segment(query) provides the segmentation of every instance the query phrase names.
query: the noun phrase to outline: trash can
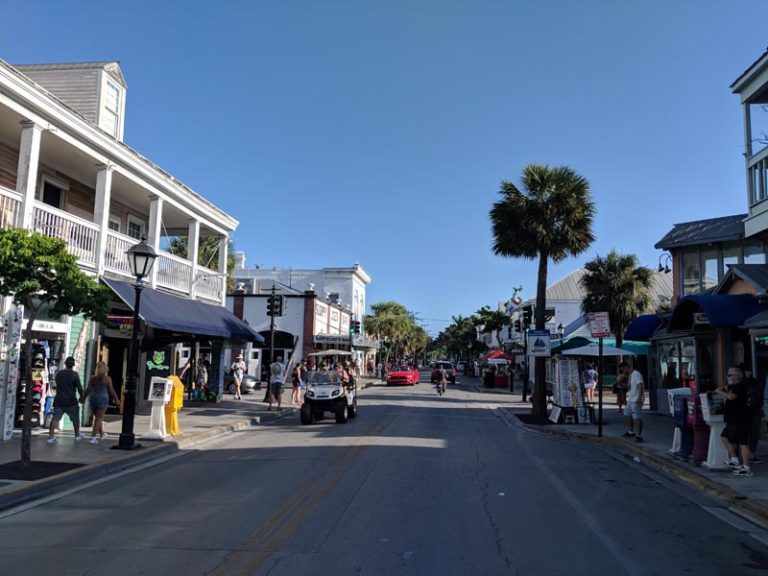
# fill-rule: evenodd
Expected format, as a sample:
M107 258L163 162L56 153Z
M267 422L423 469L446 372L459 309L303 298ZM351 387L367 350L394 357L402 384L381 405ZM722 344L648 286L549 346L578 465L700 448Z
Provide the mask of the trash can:
M689 423L693 429L693 444L692 457L695 465L699 465L707 459L710 432L710 428L704 419L701 396L697 395L690 398L688 403Z
M693 448L693 428L688 425L688 403L689 397L686 395L674 395L674 424L680 431L680 447L674 456L684 461L688 461L691 455Z

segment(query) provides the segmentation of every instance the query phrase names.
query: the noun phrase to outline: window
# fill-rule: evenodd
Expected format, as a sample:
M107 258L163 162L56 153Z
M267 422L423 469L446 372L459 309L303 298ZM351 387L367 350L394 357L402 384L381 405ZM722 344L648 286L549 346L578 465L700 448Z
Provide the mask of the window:
M703 283L703 289L705 290L716 286L720 278L718 267L718 253L717 249L710 249L702 251L702 258L704 274Z
M700 282L701 271L698 251L693 252L687 252L683 254L683 295L695 294L701 291Z
M112 136L116 138L119 138L120 98L120 90L113 84L107 81L104 99L104 109L103 120L101 124L103 129Z
M145 234L145 222L133 216L129 215L128 218L126 231L127 235L133 238L140 240Z
M766 259L765 248L762 243L752 243L744 245L744 264L766 264Z
M723 267L724 273L728 271L728 266L731 265L739 264L741 259L741 250L739 246L731 246L723 249Z
M108 229L119 233L120 231L120 219L112 216L109 217L108 225Z
M48 175L43 175L41 183L40 198L42 202L55 208L62 209L64 208L64 199L67 186L65 182L56 179Z

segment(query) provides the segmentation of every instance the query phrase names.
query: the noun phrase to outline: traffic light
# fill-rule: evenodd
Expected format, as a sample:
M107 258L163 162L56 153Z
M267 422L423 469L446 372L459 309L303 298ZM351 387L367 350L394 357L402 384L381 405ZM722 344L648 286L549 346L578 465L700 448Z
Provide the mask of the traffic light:
M514 331L517 332L522 332L522 324L521 320L515 320L514 323Z
M273 311L274 315L279 317L283 315L283 296L274 296L274 300Z
M267 300L267 316L271 316L270 317L275 315L275 296L270 295Z
M349 330L350 334L359 334L361 329L361 325L360 321L354 320L352 320L350 325L350 329Z
M523 310L523 326L526 328L530 327L532 323L532 306L526 306Z

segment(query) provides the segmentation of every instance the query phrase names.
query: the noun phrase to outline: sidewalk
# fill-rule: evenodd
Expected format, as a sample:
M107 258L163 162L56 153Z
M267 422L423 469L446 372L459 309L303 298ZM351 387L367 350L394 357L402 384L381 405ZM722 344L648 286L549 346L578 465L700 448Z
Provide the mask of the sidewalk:
M678 459L671 453L674 431L672 416L650 412L646 401L643 413L643 443L635 443L634 439L621 436L627 431L626 418L619 414L613 393L603 392L603 420L602 437L598 437L598 426L594 424L532 424L530 402L523 403L521 393L510 394L506 389L489 389L478 385L477 389L482 392L503 394L519 402L519 407L510 408L509 412L520 419L530 429L567 438L589 441L616 448L638 460L642 463L673 477L696 490L725 503L733 510L764 526L768 526L768 440L762 440L758 445L758 455L765 463L752 465L754 477L736 477L729 470L715 471L694 464L692 458L688 463ZM597 401L595 401L595 412L597 417Z

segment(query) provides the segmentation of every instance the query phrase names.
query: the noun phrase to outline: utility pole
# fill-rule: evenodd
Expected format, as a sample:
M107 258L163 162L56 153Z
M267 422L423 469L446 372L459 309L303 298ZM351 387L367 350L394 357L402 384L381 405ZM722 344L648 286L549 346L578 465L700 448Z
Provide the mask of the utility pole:
M271 310L270 319L270 364L275 361L274 352L275 328L275 304L276 298L275 293L276 291L274 283L271 290L270 301L270 306Z

